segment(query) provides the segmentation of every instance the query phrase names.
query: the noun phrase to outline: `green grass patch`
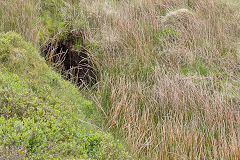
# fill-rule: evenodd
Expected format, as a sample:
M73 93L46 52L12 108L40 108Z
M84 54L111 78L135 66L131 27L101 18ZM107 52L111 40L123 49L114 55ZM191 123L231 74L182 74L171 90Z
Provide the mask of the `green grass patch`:
M202 76L206 76L208 75L210 70L209 69L207 66L203 65L203 63L199 61L195 61L197 62L193 63L193 65L189 66L186 65L181 67L180 70L181 73L187 76L187 75L196 73L202 75Z

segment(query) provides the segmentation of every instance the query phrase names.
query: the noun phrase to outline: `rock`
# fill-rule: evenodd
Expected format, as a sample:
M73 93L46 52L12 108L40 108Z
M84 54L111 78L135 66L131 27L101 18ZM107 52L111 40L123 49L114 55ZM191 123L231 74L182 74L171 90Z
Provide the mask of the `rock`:
M18 59L22 59L23 57L23 55L21 53L17 52L16 51L15 55Z
M236 67L239 72L240 70L240 65L236 65L238 66Z

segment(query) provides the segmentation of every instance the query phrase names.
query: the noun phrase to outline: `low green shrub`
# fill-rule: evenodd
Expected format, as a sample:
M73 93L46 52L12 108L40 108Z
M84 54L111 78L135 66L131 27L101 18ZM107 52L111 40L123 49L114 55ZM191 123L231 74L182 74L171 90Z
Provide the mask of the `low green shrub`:
M77 88L70 83L64 80L50 68L46 65L45 61L33 47L22 39L19 35L13 32L0 33L0 151L1 155L6 155L8 150L19 151L23 151L26 158L33 159L50 159L54 158L67 159L72 159L76 158L83 159L126 159L127 155L123 146L114 140L112 136L96 128L87 117L91 117L93 110L92 103L82 98Z

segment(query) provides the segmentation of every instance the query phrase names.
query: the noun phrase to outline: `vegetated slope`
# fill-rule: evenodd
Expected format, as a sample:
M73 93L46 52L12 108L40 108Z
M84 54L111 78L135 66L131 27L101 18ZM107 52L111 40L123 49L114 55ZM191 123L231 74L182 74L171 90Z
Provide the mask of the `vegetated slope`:
M109 135L105 133L89 122L86 122L93 112L93 107L91 102L83 99L77 88L69 82L64 80L48 66L35 48L31 44L24 41L21 36L13 32L0 33L0 159L79 159L127 159L126 154L123 147Z
M53 0L35 0L30 2L9 0L11 1L0 1L1 15L0 31L15 30L36 45L48 38L71 29L83 29L85 42L89 52L98 60L98 70L100 75L97 83L90 92L97 108L104 117L102 121L105 128L109 128L118 136L122 136L126 141L132 154L139 159L239 159L240 147L240 108L240 72L239 68L240 62L240 49L239 45L240 25L239 2L232 0L188 0L184 1L178 0L134 0L130 1L124 0L83 0L75 1ZM17 12L12 8L18 8Z

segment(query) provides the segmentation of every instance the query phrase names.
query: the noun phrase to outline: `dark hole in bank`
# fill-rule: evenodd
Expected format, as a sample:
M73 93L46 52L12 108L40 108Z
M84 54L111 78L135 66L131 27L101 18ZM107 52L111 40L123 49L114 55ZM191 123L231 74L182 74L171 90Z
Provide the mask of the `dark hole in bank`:
M45 46L41 49L43 55L49 64L61 72L61 73L65 78L66 79L71 81L77 84L78 85L93 85L95 84L97 80L96 71L94 65L94 64L91 60L87 47L83 46L84 38L82 31L78 30L72 30L64 35L63 38L58 39L58 40L53 38L48 44L42 46Z

